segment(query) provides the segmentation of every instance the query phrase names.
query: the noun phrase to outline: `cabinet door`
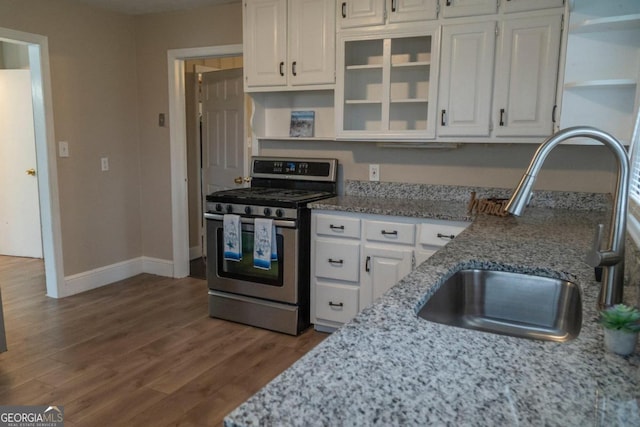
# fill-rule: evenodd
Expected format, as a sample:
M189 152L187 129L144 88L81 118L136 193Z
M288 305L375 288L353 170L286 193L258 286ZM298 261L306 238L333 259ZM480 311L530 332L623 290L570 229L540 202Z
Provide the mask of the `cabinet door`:
M364 257L365 261L364 270L364 275L361 285L361 309L369 305L397 283L404 277L411 272L413 261L413 249L402 249L390 247L379 247L364 245Z
M334 0L290 0L289 5L289 42L290 46L288 70L290 74L290 84L295 85L320 84L329 84L335 82L335 4Z
M438 131L439 136L488 136L490 131L491 96L492 90L496 21L443 26L442 37L441 75L439 88Z
M390 4L389 22L393 23L400 22L408 22L417 21L432 20L437 18L437 0L388 0Z
M497 12L497 0L441 0L442 10L442 16L446 18L478 15L493 14ZM530 2L533 0L525 0Z
M346 37L340 40L338 56L338 71L335 101L336 126L338 137L353 139L388 139L407 140L433 138L435 134L436 104L436 90L430 90L430 83L437 81L438 65L439 28L433 26L432 29L406 33L389 34L387 38L376 39L369 35Z
M384 4L385 0L337 0L338 18L340 28L349 28L384 24Z
M287 0L245 0L244 5L244 60L245 82L247 87L262 86L284 86L287 82L286 72L287 62Z
M559 14L554 16L514 19L507 19L502 23L499 37L496 67L495 87L493 107L495 136L549 136L553 131L552 115L555 102L562 16Z
M549 8L562 7L564 4L564 0L504 0L503 5L503 9L505 13L519 12L543 9Z

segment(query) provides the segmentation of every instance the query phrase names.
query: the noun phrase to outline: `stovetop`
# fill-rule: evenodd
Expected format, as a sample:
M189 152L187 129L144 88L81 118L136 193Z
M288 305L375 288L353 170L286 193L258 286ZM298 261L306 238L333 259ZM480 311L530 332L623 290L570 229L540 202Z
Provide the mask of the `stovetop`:
M271 202L294 203L307 202L329 197L334 195L328 192L309 190L289 189L254 187L225 190L213 193L207 196L207 201L227 203L243 203L258 204L263 203L270 204Z

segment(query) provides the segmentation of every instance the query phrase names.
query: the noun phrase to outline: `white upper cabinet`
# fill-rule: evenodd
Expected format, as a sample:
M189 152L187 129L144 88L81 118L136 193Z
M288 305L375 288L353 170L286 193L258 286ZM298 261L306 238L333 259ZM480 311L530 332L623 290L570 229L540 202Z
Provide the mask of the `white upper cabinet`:
M502 5L505 13L520 12L544 9L549 8L562 7L564 4L564 0L503 0Z
M402 140L433 138L435 134L435 113L436 91L431 89L431 82L437 82L438 64L439 28L435 26L430 29L414 30L410 32L381 32L341 36L338 45L338 69L335 104L337 137L341 139Z
M547 136L553 133L553 120L552 116L555 102L562 16L556 14L551 16L511 19L507 19L501 23L498 41L493 108L495 136Z
M284 86L287 82L286 66L287 67L287 0L246 0L244 4L244 58L245 86L249 87L258 86Z
M368 26L379 25L384 24L385 18L385 0L337 0L338 23L340 28L350 28Z
M442 31L442 52L438 107L438 136L488 136L490 132L491 96L495 47L496 21L489 21L467 24L445 25Z
M325 85L317 88L325 88L335 82L335 1L329 0L245 0L244 7L245 91L282 90L303 86L312 89L314 85Z
M344 29L382 25L388 23L393 23L414 22L432 20L437 19L438 4L438 0L337 0L337 20L339 28Z
M470 16L491 14L495 14L497 12L498 2L497 0L441 0L441 10L442 16L446 18ZM531 2L536 0L524 0Z
M389 22L392 23L420 21L432 20L437 18L437 0L388 0L389 4Z

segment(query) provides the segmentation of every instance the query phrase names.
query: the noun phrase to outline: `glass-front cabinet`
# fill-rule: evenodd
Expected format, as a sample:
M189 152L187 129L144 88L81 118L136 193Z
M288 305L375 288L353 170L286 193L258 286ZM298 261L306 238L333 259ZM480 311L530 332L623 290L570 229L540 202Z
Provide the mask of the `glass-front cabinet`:
M435 138L436 100L436 91L432 89L430 83L437 82L440 28L435 27L430 30L408 33L394 33L370 35L343 35L339 41L337 88L336 93L336 116L337 138L384 140L389 139L405 140Z

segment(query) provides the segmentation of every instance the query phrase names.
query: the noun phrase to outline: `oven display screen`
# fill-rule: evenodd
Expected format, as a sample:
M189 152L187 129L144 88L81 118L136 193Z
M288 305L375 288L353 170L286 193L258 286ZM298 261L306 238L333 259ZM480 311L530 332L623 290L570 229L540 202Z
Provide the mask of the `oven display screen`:
M261 173L281 175L314 176L328 176L330 171L330 165L325 162L278 161L264 160L255 160L253 167L253 173Z

